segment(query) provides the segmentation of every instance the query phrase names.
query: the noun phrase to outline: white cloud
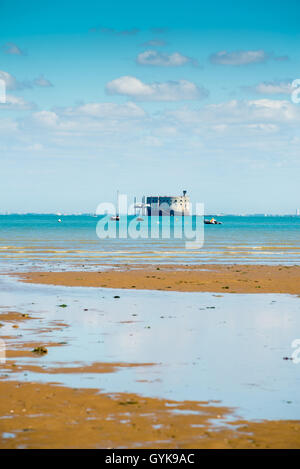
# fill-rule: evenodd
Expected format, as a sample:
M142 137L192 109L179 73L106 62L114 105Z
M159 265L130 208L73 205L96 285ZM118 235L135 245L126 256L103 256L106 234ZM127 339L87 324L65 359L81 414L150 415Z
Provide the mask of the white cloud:
M108 103L90 102L74 108L70 107L64 109L62 114L72 116L72 115L93 117L102 118L113 118L117 119L128 118L137 118L144 117L146 114L144 110L139 106L134 103L130 102L121 105L113 103Z
M170 55L153 50L148 50L141 53L137 56L136 60L138 64L143 65L161 66L168 67L177 66L181 66L187 63L196 62L192 60L192 59L177 52L172 53Z
M264 124L265 123L260 123L256 124L249 124L245 126L250 130L259 130L265 132L276 132L280 129L279 128L277 125L268 123Z
M284 122L298 120L300 115L299 113L299 109L294 106L291 102L286 100L280 100L262 99L256 100L248 101L247 106L255 119L257 117L262 117L266 120L271 121L275 121Z
M115 94L128 96L132 99L139 101L169 101L192 100L200 99L208 96L208 91L201 87L199 87L193 83L185 80L171 81L160 83L156 82L151 84L146 84L135 77L131 76L124 76L106 83L106 92L111 95Z
M254 91L259 94L271 95L276 94L291 94L293 90L293 88L291 84L291 82L284 81L280 82L272 81L274 82L263 82L258 84L254 87L249 89Z
M256 158L259 152L267 157L273 158L275 154L287 154L290 159L296 155L296 145L288 145L292 137L299 136L300 108L287 100L255 99L253 100L234 100L214 104L198 105L194 102L181 107L172 105L168 111L145 112L137 102L128 102L123 104L92 102L70 107L47 110L41 110L17 119L18 129L7 141L19 151L30 151L34 154L69 155L102 155L106 162L107 155L139 155L142 151L150 155L157 155L154 148L158 148L166 157L175 151L187 155L202 159L211 157L217 159L223 155L229 155L232 160L242 158L247 154L250 163L253 154ZM139 81L138 93L149 93L154 93L150 86ZM123 83L123 93L128 93L128 87ZM2 145L6 144L1 136ZM135 90L134 85L129 91Z
M34 103L25 101L24 98L17 96L6 94L6 102L4 103L0 103L0 109L21 110L30 110L35 108L35 104Z
M16 79L14 76L7 72L3 71L0 70L0 79L4 80L6 87L7 90L14 90L20 88L20 84Z
M112 103L88 103L80 106L49 111L45 110L33 113L32 120L34 126L61 137L74 136L86 138L91 135L94 139L109 138L134 138L145 133L149 137L156 138L146 140L154 145L159 144L164 140L181 138L185 140L190 135L200 135L206 139L221 136L236 135L236 139L243 139L242 135L251 135L254 131L265 135L279 132L283 130L289 132L299 127L300 119L300 108L285 100L257 99L259 100L240 101L236 100L215 104L209 104L197 109L192 109L188 106L150 115L134 103L119 105ZM159 138L159 142L154 139Z
M146 117L145 111L134 103L127 103L123 105L119 105L112 103L90 103L75 107L60 108L50 111L45 110L34 113L26 125L30 125L53 135L76 137L86 137L90 136L96 139L105 136L109 136L114 138L118 135L132 135L132 132L138 132L138 127L142 124Z
M32 81L25 81L21 82L17 80L14 76L9 73L5 71L0 71L0 79L4 80L6 87L7 90L20 90L26 88L31 88L35 86L42 87L49 87L53 86L51 82L48 80L42 75Z
M55 112L42 110L44 111L40 111L33 114L33 120L37 123L43 126L47 127L51 127L55 128L57 126L58 122L58 116Z
M215 104L209 104L198 110L193 110L186 107L175 110L169 111L165 114L186 126L202 128L208 126L212 126L217 130L220 125L219 129L225 130L240 126L251 129L258 128L256 129L271 131L276 130L278 125L283 126L299 125L300 119L300 108L285 100L258 99L260 100L240 101L236 100Z
M277 60L283 59L279 57L274 57L270 54L261 49L257 50L244 50L229 52L225 50L212 54L210 58L211 63L225 65L234 65L232 66L245 65L255 63L262 63L268 60L273 57L276 61Z
M128 95L134 97L146 96L150 96L154 93L150 85L145 84L137 78L130 76L123 76L111 81L106 84L106 90L108 94L115 94Z

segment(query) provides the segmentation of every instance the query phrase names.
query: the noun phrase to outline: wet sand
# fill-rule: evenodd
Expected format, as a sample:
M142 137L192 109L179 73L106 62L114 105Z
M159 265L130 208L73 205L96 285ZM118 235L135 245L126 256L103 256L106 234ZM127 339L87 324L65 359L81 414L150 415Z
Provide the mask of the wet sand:
M211 423L211 419L221 420L230 410L195 402L175 402L156 399L144 398L131 394L102 395L93 390L72 389L53 385L0 381L0 448L7 448L300 448L300 423L293 421L276 421L256 423L240 421L222 428Z
M13 379L13 375L22 371L30 371L43 372L37 361L37 365L17 365L12 358L21 357L25 354L33 356L32 347L39 345L50 347L58 344L29 343L21 341L16 349L8 347L6 364L0 364L2 375L0 379L0 448L226 448L300 448L300 421L268 421L252 422L230 418L234 409L223 407L213 402L177 401L165 399L149 398L130 393L105 394L93 389L82 389L66 387L55 384L21 382ZM117 367L145 366L145 364L98 363L86 367L82 365L74 368L74 372L89 372L100 373L115 372ZM33 319L16 312L7 312L0 315L1 324L7 322L16 324L20 321ZM70 373L70 369L60 367L46 372ZM9 372L10 380L6 380L5 372Z
M152 266L138 265L125 267L120 265L110 270L94 272L33 272L21 274L16 274L20 279L26 282L67 286L81 286L135 289L197 292L236 293L279 293L300 294L300 266L234 265L204 265L186 266L158 265Z
M104 394L92 389L76 389L55 384L25 383L13 378L14 373L26 370L26 365L22 366L15 363L14 358L33 355L32 349L37 346L51 347L61 345L53 343L24 343L20 340L17 346L7 349L7 363L0 366L2 373L0 381L0 448L300 448L300 422L292 420L268 421L257 422L233 419L224 424L226 418L232 416L233 410L211 402L177 401L143 397L130 393ZM211 266L188 268L182 266L178 270L171 266L146 268L137 266L128 270L97 273L84 272L40 273L25 274L21 277L27 282L76 286L102 286L122 288L138 288L189 291L206 291L223 292L222 285L231 287L224 292L262 292L299 293L300 268L236 266ZM114 373L119 366L145 366L128 363L96 363L86 367L79 363L73 372ZM22 322L34 320L17 312L4 312L0 317L0 324L8 322L17 326ZM56 372L69 373L70 369L52 369L54 383ZM37 356L37 366L30 365L35 372L42 372ZM240 285L241 290L236 289L243 277L248 283ZM9 382L5 376L5 371L9 371ZM256 289L258 280L261 290Z

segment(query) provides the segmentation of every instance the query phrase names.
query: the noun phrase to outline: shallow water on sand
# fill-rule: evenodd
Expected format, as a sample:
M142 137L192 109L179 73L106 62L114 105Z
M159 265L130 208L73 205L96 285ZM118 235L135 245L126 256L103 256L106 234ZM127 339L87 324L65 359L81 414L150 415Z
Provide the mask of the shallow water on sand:
M218 401L223 405L236 408L236 414L248 419L300 419L300 365L282 358L290 357L294 350L291 346L293 340L300 337L300 299L294 296L279 294L224 294L118 290L112 289L29 285L2 277L0 284L0 311L16 311L27 314L36 320L23 321L16 330L10 323L0 329L1 336L12 336L7 346L21 342L66 342L65 345L49 347L48 354L41 357L23 357L15 359L18 364L43 366L45 373L25 371L18 373L0 369L0 377L8 373L8 379L18 379L26 381L55 382L74 387L96 388L105 392L133 392L143 395L177 400ZM114 373L47 373L47 368L69 366L89 365L95 362L108 363L155 363L151 366L118 368ZM53 328L58 321L61 326Z

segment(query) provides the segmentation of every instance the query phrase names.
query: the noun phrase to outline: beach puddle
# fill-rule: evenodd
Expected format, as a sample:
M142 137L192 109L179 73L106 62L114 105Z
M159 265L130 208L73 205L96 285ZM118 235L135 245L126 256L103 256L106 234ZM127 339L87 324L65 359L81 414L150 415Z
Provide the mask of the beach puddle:
M13 433L6 432L2 433L2 438L5 439L9 439L14 438L17 436Z
M21 321L1 319L0 337L5 339L7 351L6 364L0 364L0 378L30 382L56 383L73 388L93 388L106 393L130 393L179 401L216 402L220 405L236 409L236 415L246 419L300 419L300 366L289 360L294 350L291 345L296 338L300 338L300 300L295 296L280 294L235 294L191 293L155 291L140 291L79 287L67 287L25 284L2 276L0 299L0 315L15 312L22 317ZM46 347L47 353L33 354L34 345ZM9 354L11 350L27 352Z

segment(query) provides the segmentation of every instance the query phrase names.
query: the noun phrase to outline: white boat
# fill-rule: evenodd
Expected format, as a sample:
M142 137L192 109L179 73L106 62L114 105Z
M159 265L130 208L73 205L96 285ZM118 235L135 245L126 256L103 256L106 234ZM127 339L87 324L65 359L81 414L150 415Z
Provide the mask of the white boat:
M118 221L120 220L119 211L119 191L117 191L117 204L116 202L117 211L116 215L111 216L110 220L114 221Z

